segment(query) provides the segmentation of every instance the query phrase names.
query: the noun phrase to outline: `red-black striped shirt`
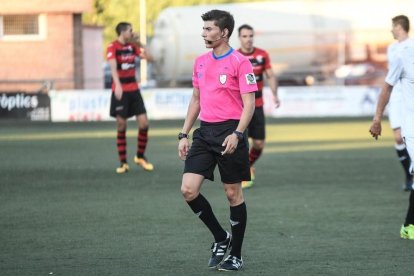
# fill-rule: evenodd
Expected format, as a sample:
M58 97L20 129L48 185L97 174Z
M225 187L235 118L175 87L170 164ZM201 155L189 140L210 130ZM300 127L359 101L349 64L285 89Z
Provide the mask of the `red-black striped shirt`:
M136 70L135 58L140 56L141 53L140 48L130 43L122 44L117 40L110 43L107 49L107 60L115 59L117 64L117 70L118 74L121 84L123 92L132 92L137 91L139 87L135 76ZM113 81L112 86L112 90L115 91L115 84Z
M240 50L242 49L238 49L238 51L249 59L252 65L254 74L255 74L257 84L258 88L258 92L256 93L255 106L258 107L263 106L263 101L262 92L264 84L263 79L263 75L266 70L271 68L270 59L268 54L265 50L258 48L254 48L253 52L248 54L245 53Z

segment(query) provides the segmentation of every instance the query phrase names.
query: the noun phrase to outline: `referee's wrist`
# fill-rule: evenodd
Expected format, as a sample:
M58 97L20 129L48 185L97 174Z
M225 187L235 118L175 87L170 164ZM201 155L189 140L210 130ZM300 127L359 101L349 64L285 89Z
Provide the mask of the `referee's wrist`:
M232 134L235 134L237 138L239 141L244 139L244 135L243 132L241 132L236 130L232 132L234 133Z
M189 139L190 136L188 134L181 132L178 134L178 140L180 140L184 138L187 139Z

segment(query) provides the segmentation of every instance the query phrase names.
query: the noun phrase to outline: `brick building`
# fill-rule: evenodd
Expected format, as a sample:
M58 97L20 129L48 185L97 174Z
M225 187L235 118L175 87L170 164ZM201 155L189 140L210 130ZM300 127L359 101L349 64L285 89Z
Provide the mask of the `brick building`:
M11 1L0 1L0 91L38 91L43 85L52 86L57 90L64 89L103 88L102 55L102 29L98 27L83 26L81 18L83 12L90 11L93 4L93 0L13 0Z

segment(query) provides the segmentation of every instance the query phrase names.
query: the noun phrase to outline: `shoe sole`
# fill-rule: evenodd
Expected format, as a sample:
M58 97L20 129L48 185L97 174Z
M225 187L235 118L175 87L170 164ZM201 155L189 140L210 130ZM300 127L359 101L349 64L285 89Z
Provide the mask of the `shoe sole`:
M409 240L414 240L414 236L413 238L410 238L408 235L404 234L400 234L400 236L402 239Z
M217 267L218 271L224 271L228 272L239 271L243 268L244 265L242 263L242 266L240 268L232 270L222 268L218 267L218 269Z
M218 271L223 271L230 272L239 271L243 268L241 266L240 268L235 270L231 270L220 268L218 268Z
M138 164L144 171L151 172L154 170L152 169L147 169L142 166Z
M120 172L116 171L117 174L124 174L128 172L129 171Z

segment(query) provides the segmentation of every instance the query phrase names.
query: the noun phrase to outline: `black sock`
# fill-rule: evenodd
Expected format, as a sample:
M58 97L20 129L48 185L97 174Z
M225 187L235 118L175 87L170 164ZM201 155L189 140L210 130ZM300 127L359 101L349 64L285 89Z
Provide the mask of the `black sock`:
M214 236L215 242L219 242L225 240L227 236L227 232L223 229L217 220L213 212L210 204L202 194L199 194L193 201L187 202L195 214L201 219L211 232Z
M241 250L245 232L247 219L247 214L246 205L244 202L238 206L230 207L230 220L232 232L232 248L230 254L240 259L241 257Z
M409 201L409 205L406 217L405 223L404 225L406 226L410 224L413 224L414 226L414 191L411 191L410 194Z
M410 166L411 162L410 157L406 148L404 145L399 145L397 146L396 147L396 151L402 166L406 175L406 178L407 180L412 179L412 175L410 173ZM404 146L404 148L401 147Z

